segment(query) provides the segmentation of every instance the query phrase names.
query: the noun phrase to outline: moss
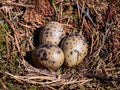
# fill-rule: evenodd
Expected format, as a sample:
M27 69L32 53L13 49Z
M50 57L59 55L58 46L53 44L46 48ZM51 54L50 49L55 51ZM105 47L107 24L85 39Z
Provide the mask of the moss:
M2 65L6 63L4 60L4 59L6 56L6 39L5 39L7 35L7 33L9 29L8 30L9 26L6 24L2 23L1 25L0 23L0 70L2 70L4 68L2 67L6 65Z

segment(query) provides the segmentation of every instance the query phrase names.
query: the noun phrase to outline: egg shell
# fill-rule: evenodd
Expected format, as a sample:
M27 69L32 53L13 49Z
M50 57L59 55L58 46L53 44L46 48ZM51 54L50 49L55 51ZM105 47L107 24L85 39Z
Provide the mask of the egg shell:
M80 33L74 33L76 34L72 34L70 35L65 37L62 42L61 45L61 47L64 53L65 57L64 65L67 67L74 67L80 64L84 59L88 52L88 46L86 42L84 37L83 36L83 35L78 34Z
M64 38L66 34L64 30L63 29L63 25L58 22L52 21L50 22L49 23L45 25L44 29L40 31L40 33L39 37L40 35L39 40L40 44L45 44L47 42L52 42L54 44L58 45L63 38L63 36Z
M45 44L44 44L36 48L32 53L32 58L33 62L36 67L41 67L41 66L51 69L56 70L60 68L64 61L64 54L62 50L57 46L51 43L47 43Z

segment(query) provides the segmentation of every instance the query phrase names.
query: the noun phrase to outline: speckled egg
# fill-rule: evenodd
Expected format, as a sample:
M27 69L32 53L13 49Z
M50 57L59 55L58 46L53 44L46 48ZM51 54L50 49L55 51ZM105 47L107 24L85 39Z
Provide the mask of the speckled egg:
M81 63L84 59L88 52L88 46L86 42L85 43L85 39L82 34L81 36L79 33L74 33L76 34L72 34L70 35L65 37L62 42L61 47L64 53L65 57L64 65L67 67L72 67L76 66Z
M39 40L40 44L45 44L47 42L52 42L54 44L58 45L60 42L62 38L63 40L63 38L66 34L64 30L63 29L63 25L58 22L52 21L50 22L49 23L45 25L44 29L40 31Z
M41 66L54 70L56 70L60 68L64 61L64 53L63 52L58 46L48 42L48 43L42 45L36 48L32 53L32 58L33 62L36 67L41 67Z

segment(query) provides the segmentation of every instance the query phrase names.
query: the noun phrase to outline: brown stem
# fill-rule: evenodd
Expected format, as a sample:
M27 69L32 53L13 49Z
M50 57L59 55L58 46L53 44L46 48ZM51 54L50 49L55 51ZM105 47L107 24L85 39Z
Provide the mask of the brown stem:
M95 74L89 73L84 73L86 74L82 74L86 77L91 78L95 78L99 80L106 81L116 81L120 82L120 78L119 77L109 76L104 76Z

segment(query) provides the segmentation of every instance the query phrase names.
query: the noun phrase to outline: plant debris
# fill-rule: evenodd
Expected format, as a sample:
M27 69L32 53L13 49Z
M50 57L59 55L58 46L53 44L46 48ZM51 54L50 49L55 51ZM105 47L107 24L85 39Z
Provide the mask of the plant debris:
M0 33L0 66L0 88L5 90L9 89L13 90L16 89L35 90L39 89L52 90L58 90L81 89L92 90L96 89L115 90L120 90L119 82L120 84L120 26L120 0L2 0L0 3L0 28L1 32ZM87 56L84 61L77 67L71 68L67 68L63 66L58 70L56 72L41 68L37 68L32 65L32 61L30 56L32 51L36 46L37 41L39 41L37 37L38 37L40 29L49 21L57 21L63 24L65 30L67 34L74 32L78 32L82 33L87 40L89 47L89 52Z

